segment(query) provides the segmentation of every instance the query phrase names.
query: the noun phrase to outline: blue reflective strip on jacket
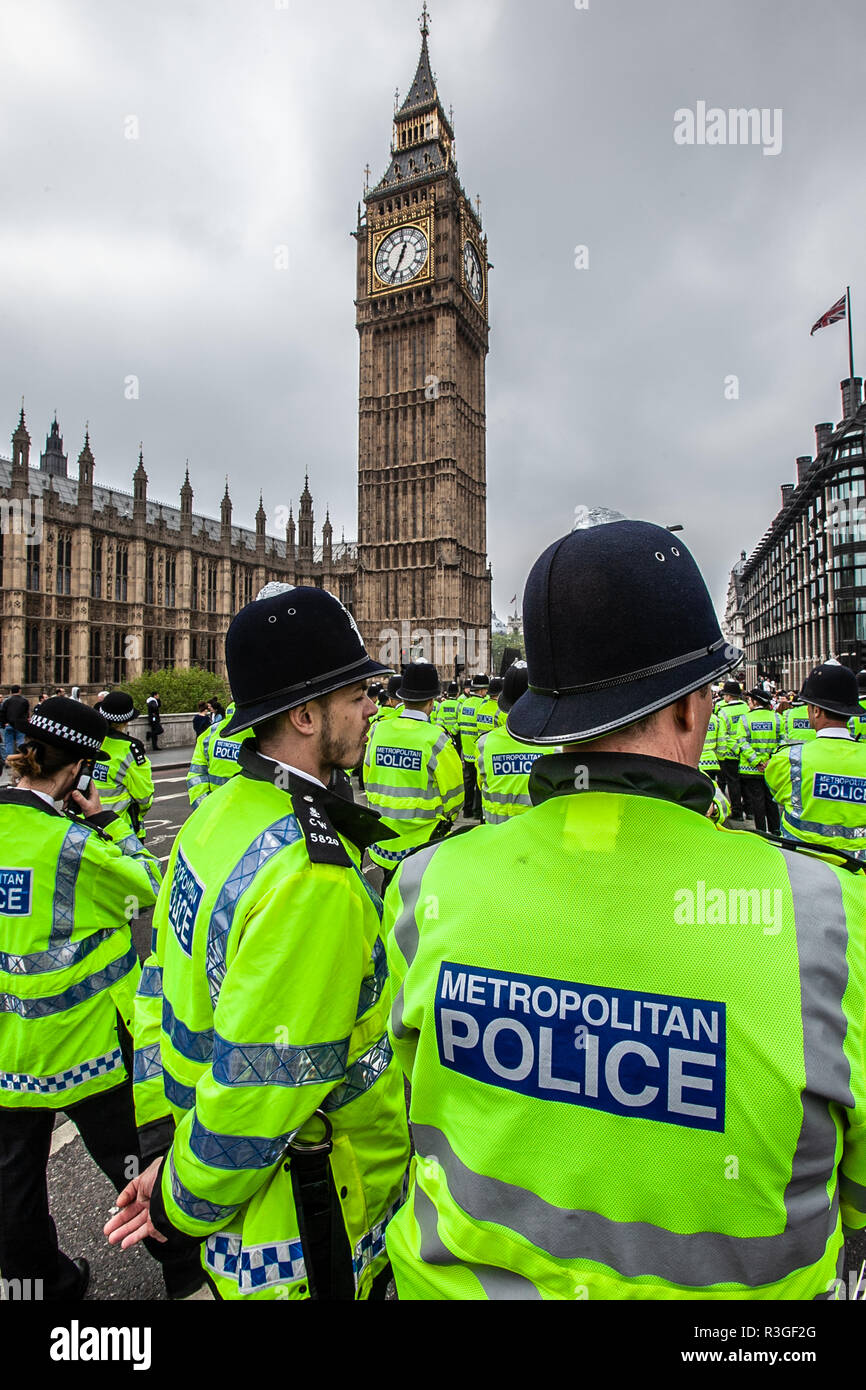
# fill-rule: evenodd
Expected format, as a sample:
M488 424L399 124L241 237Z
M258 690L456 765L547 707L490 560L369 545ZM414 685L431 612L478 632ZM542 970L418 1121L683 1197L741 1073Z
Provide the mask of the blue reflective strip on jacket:
M221 1085L232 1086L275 1084L292 1087L307 1085L316 1085L344 1079L350 1039L306 1046L267 1044L236 1045L215 1034L212 1068L214 1078Z
M196 1114L193 1119L189 1140L190 1149L199 1160L211 1167L231 1170L270 1168L279 1161L289 1142L291 1132L274 1138L216 1133L208 1129Z
M135 947L131 947L124 956L58 994L34 999L23 998L9 994L0 994L0 1013L14 1013L25 1019L41 1018L64 1012L93 997L118 981L135 968L138 959Z
M367 1092L386 1071L392 1059L392 1049L387 1032L364 1054L348 1067L345 1080L326 1096L321 1106L324 1111L332 1111L343 1107Z
M102 929L75 943L61 943L44 951L25 955L16 955L0 952L0 971L9 974L31 975L70 968L84 959L113 935L114 928Z
M389 976L386 948L378 936L373 947L371 958L374 973L362 979L356 1018L360 1018L365 1013L379 1000Z
M73 823L66 832L57 863L53 904L53 918L50 945L69 938L74 927L75 886L86 844L93 830L81 824Z
M133 1083L137 1084L154 1079L162 1075L159 1044L153 1044L144 1048L136 1049L134 1056Z
M216 1006L226 969L226 958L228 939L238 901L251 885L257 873L278 852L302 838L303 833L295 815L289 815L276 822L260 834L246 850L225 881L214 905L208 924L206 955L206 968L212 1004Z
M187 1215L193 1219L203 1222L211 1222L230 1217L239 1209L239 1205L220 1205L198 1197L185 1186L177 1175L172 1151L169 1155L169 1165L172 1196L177 1206Z
M143 997L150 997L161 998L163 993L162 976L162 966L147 964L143 967L138 989L138 994Z
M195 1103L195 1087L185 1085L179 1081L164 1067L163 1072L163 1085L166 1098L172 1106L184 1110L189 1110L193 1108Z
M200 1062L209 1062L212 1058L214 1037L213 1028L197 1031L190 1028L176 1017L168 999L163 996L162 1015L162 1029L167 1035L174 1049L189 1060Z

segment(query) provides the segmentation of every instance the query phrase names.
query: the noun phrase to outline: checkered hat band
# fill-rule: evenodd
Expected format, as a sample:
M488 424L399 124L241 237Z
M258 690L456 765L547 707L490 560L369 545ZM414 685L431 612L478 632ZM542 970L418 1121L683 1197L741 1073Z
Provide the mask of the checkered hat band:
M134 717L134 710L130 710L126 712L117 714L107 713L101 706L99 712L106 721L113 723L120 723L127 722Z
M39 730L50 736L61 738L66 742L94 752L101 750L101 740L96 739L81 731L34 712L29 721L30 729Z

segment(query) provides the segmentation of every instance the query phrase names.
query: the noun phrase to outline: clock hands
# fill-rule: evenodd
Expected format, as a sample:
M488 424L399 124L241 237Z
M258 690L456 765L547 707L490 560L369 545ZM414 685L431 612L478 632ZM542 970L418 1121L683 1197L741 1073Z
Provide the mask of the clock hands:
M404 241L401 247L401 251L396 265L394 268L394 275L400 270L408 246L408 242Z

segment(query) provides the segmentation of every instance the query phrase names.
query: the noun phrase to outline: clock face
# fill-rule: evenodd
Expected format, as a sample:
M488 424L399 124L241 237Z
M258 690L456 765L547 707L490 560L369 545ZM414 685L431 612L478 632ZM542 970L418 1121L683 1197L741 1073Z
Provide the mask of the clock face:
M378 277L385 284L395 286L404 284L414 279L422 270L428 260L429 246L427 238L420 228L413 226L406 226L395 229L386 236L380 244L375 259L375 266Z
M466 285L472 297L477 303L481 303L484 296L484 284L481 260L473 243L467 239L464 246L464 272Z

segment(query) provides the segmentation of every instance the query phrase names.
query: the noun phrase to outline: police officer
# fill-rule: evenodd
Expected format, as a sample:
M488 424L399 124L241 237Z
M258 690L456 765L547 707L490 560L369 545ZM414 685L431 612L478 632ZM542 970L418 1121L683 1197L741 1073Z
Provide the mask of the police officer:
M750 710L740 719L740 731L758 760L751 766L741 764L739 772L746 813L754 822L755 829L760 832L778 833L779 825L778 810L764 778L763 769L778 749L781 739L780 716L770 708L770 696L760 687L754 687L747 695Z
M769 762L764 776L781 811L781 834L791 839L845 851L866 862L866 746L854 740L847 723L858 711L856 676L848 668L832 663L817 666L804 683L801 697L808 705L810 722L816 733L814 741L783 747Z
M477 770L484 820L486 824L502 824L530 809L529 776L535 761L547 750L543 748L534 749L514 738L504 725L497 725L481 735L477 744ZM506 674L498 701L498 710L505 716L528 687L528 675L526 663L522 661L513 664Z
M489 680L487 674L477 674L471 680L471 692L463 701L459 712L458 723L463 761L464 795L463 813L466 818L480 820L482 815L480 791L478 787L476 762L478 729L477 722L478 711L488 696Z
M111 692L102 700L99 712L103 719L111 726L103 743L103 750L108 756L106 761L95 764L94 776L102 804L124 818L130 828L143 842L145 838L144 816L153 804L154 790L151 765L142 743L127 733L128 722L138 716L132 698L124 692Z
M191 805L195 806L218 787L223 785L240 770L238 760L241 744L251 736L251 731L245 731L236 737L227 737L224 732L234 715L235 706L231 702L224 718L208 726L199 737L196 743L186 781Z
M63 1255L49 1211L46 1175L53 1126L61 1109L74 1121L91 1156L117 1189L124 1187L139 1153L132 1099L132 1012L140 971L128 921L131 912L152 906L160 883L158 865L121 817L102 806L89 773L108 755L101 748L107 727L98 713L81 703L64 698L47 698L25 726L25 743L12 760L18 786L0 790L0 1271L4 1280L40 1280L45 1300L83 1299L89 1280L88 1261ZM182 1296L201 1284L198 1256L153 1242L148 1246L162 1263L169 1295Z
M387 669L368 657L354 620L338 599L323 589L299 587L247 606L234 618L226 638L226 663L237 710L225 733L255 732L240 750L240 773L188 818L173 848L154 918L156 946L142 983L140 1011L151 1027L140 1043L161 1075L177 1124L171 1148L119 1197L120 1211L106 1229L113 1243L133 1244L144 1233L177 1229L203 1240L203 1262L214 1288L221 1298L365 1298L384 1291L388 1276L383 1232L402 1195L408 1148L403 1087L386 1032L389 991L380 923L381 901L359 870L364 848L387 835L375 814L328 792L330 771L358 764L373 707L365 692L367 680Z
M815 736L815 731L811 726L809 721L808 708L804 703L797 703L795 696L795 702L782 714L782 737L784 742L790 744L811 741Z
M530 687L507 717L511 734L537 746L567 745L563 755L539 758L530 777L531 810L500 827L485 826L416 853L401 868L386 897L394 1046L410 1084L414 1156L407 1202L388 1229L388 1246L401 1299L601 1299L718 1298L812 1299L832 1287L843 1246L842 1225L866 1227L866 1101L863 937L866 875L718 827L707 818L713 784L696 769L711 709L710 683L741 657L723 638L704 580L680 538L648 522L620 521L576 531L549 547L530 573L523 604ZM730 1181L733 1154L740 1180Z
M369 846L370 859L383 870L383 890L404 858L417 848L448 833L459 811L463 788L461 762L447 731L431 721L432 706L441 686L436 668L427 662L407 665L397 694L403 705L400 715L380 722L370 733L365 758L365 781L368 804L380 813L383 824L393 830L395 838Z
M448 686L444 697L440 702L437 713L437 721L448 733L459 749L458 721L459 709L459 688L456 682L451 681Z
M740 747L737 736L739 724L743 715L748 712L748 706L742 698L742 689L738 681L732 679L725 682L722 688L722 701L715 711L719 722L717 737L717 749L725 790L732 806L731 820L736 821L745 819L740 781Z
M720 791L723 780L718 749L718 743L720 731L720 722L715 707L710 716L705 742L699 760L698 769L714 780ZM730 813L730 802L725 798L728 816Z

